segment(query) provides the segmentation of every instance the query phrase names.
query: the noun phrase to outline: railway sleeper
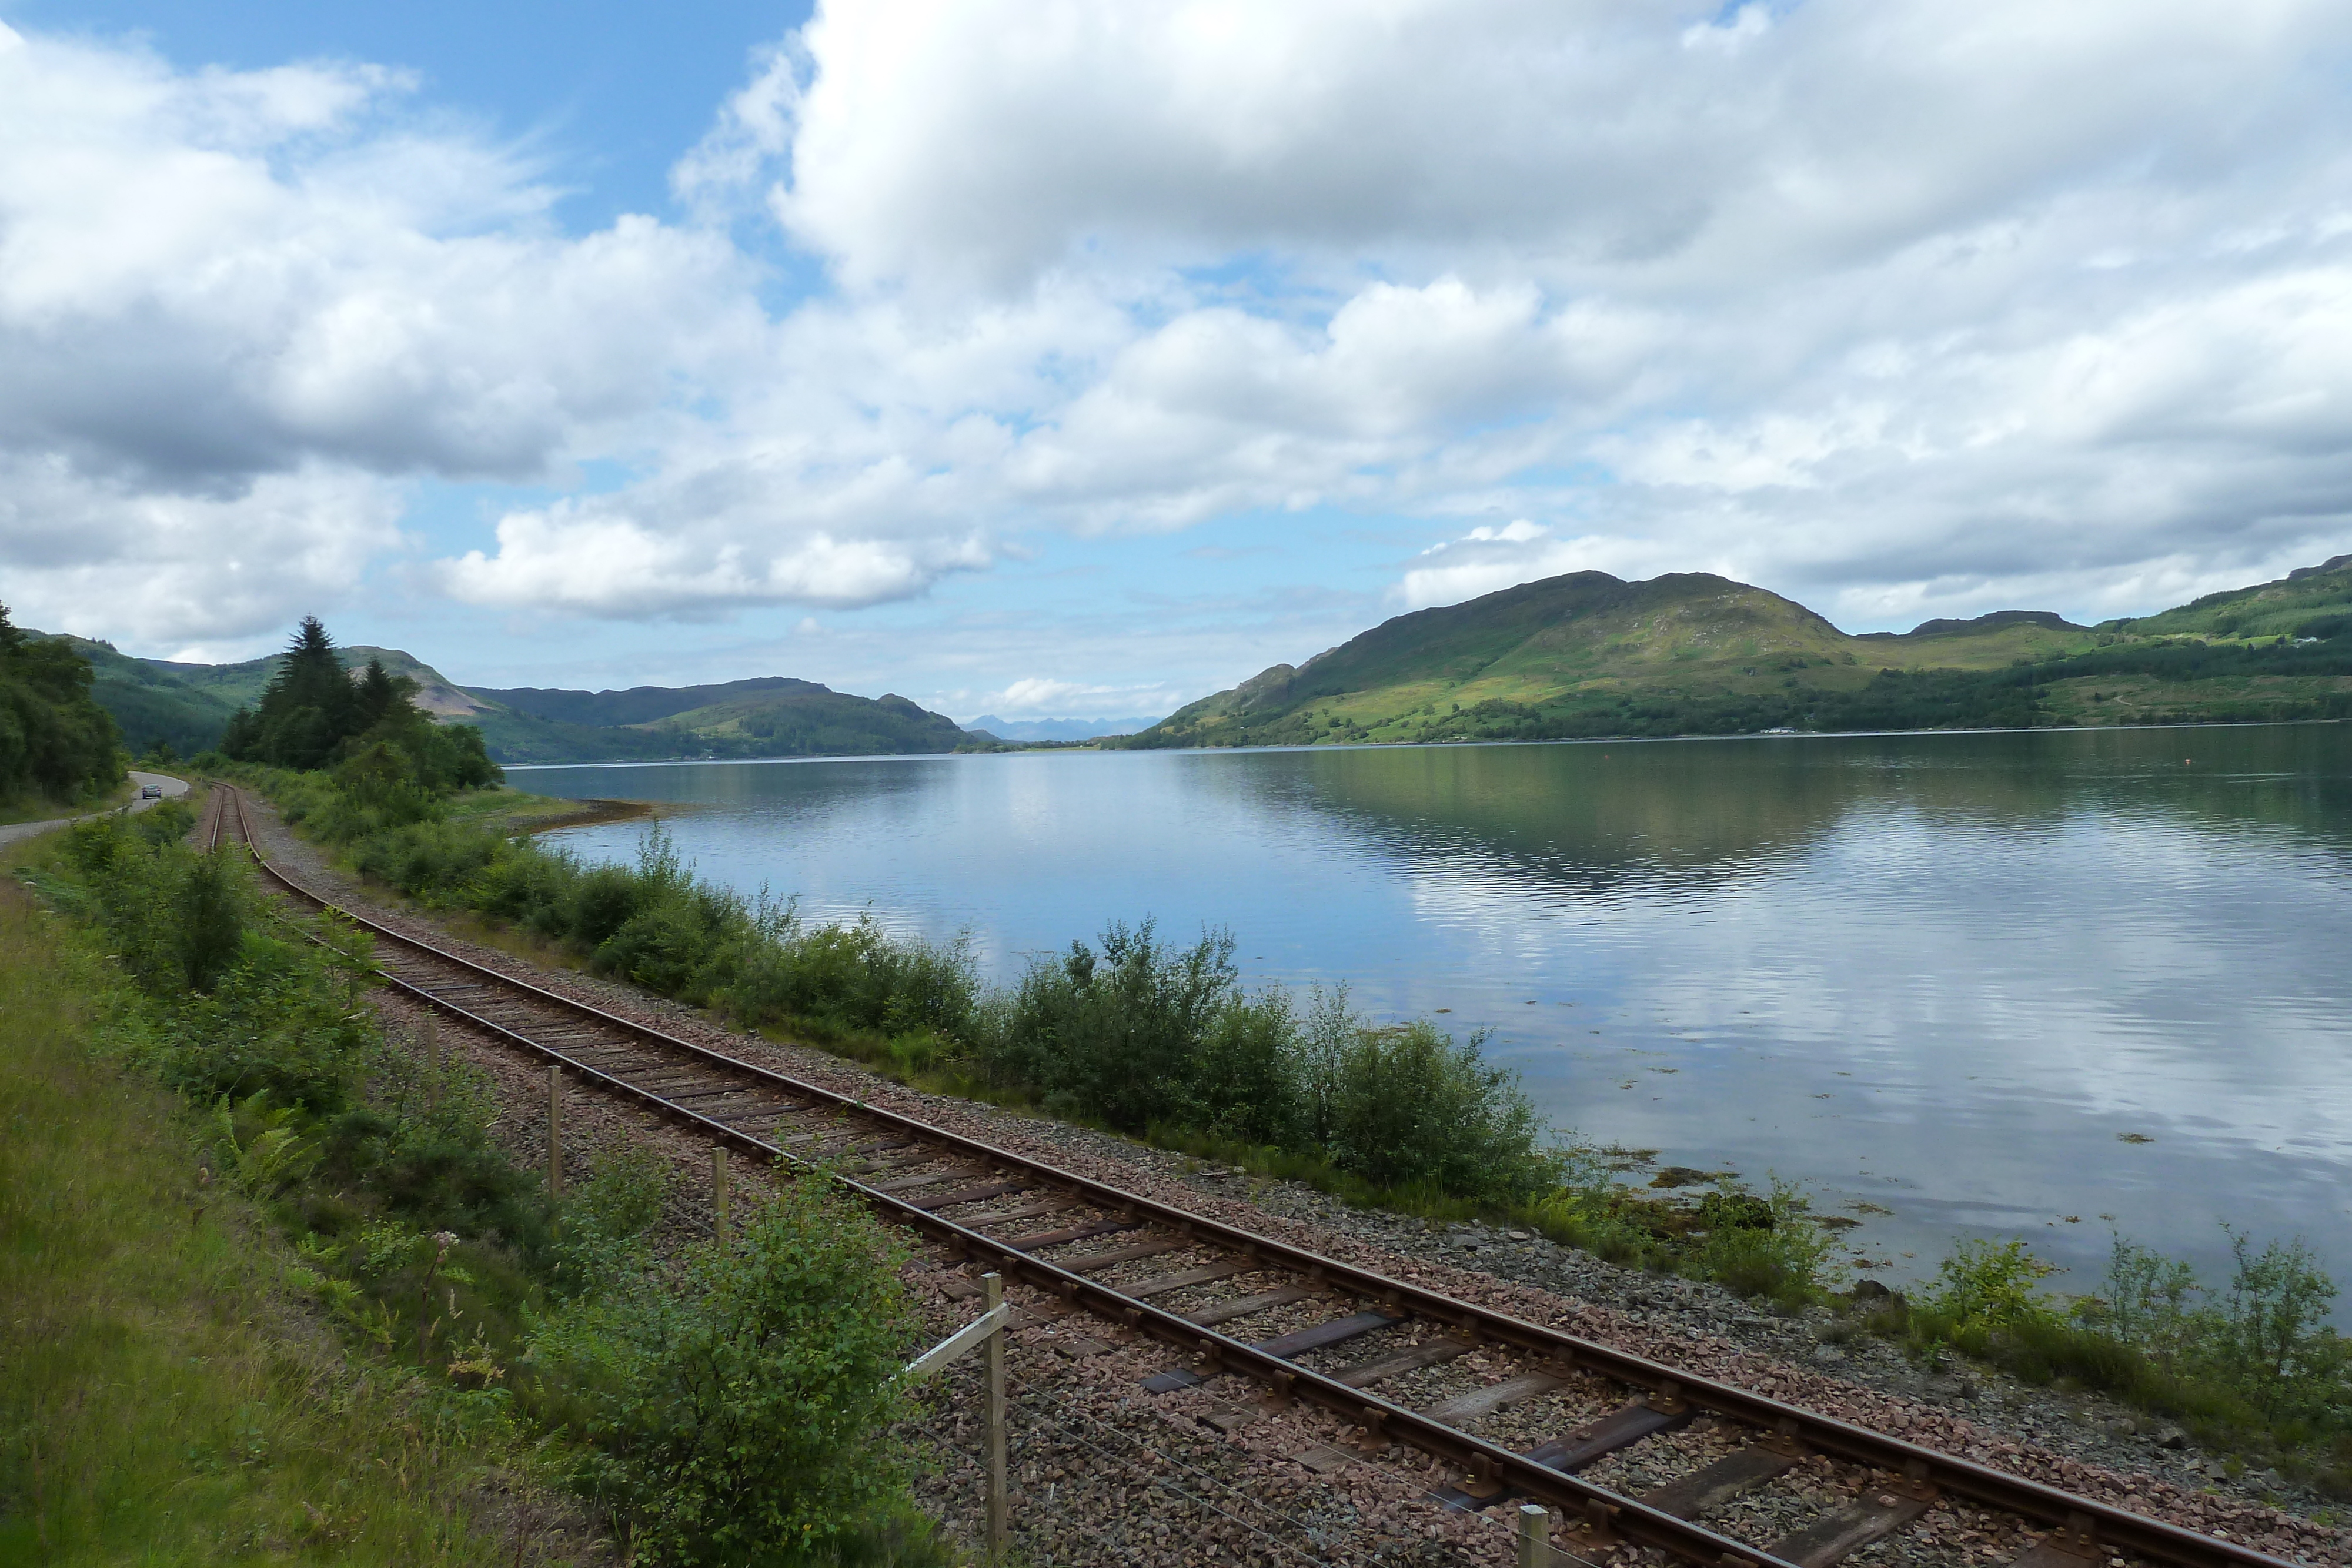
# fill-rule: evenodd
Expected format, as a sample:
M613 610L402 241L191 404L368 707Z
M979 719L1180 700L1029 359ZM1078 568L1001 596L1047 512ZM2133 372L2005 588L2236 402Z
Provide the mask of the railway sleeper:
M1138 1301L1240 1274L1260 1271L1262 1265L1247 1260L1225 1260L1173 1273L1151 1278L1123 1288L1122 1293Z
M1290 1360L1313 1351L1345 1342L1404 1321L1403 1315L1378 1310L1355 1313L1254 1343L1250 1348L1283 1360ZM1195 1386L1217 1375L1215 1368L1206 1371L1179 1366L1144 1379L1141 1385L1147 1392L1160 1393Z
M982 1173L968 1167L961 1166L896 1178L871 1185L875 1191L892 1194L919 1190L923 1187L966 1180Z
M1640 1500L1650 1507L1679 1518L1696 1520L1705 1512L1777 1477L1800 1462L1801 1452L1768 1439L1754 1443L1643 1496Z
M1127 1232L1142 1228L1139 1222L1120 1219L1103 1219L1061 1229L1036 1233L1013 1239L1000 1243L1016 1251L1032 1252L1103 1235Z
M1693 1414L1686 1408L1662 1411L1643 1401L1637 1401L1525 1451L1523 1458L1564 1474L1573 1474L1602 1458L1655 1434L1687 1424ZM1446 1507L1457 1510L1485 1508L1502 1498L1509 1489L1496 1479L1473 1475L1450 1487L1436 1489L1435 1494ZM1457 1418L1432 1411L1423 1413L1452 1424Z
M958 1218L955 1223L972 1230L984 1230L987 1227L1024 1221L1066 1211L1071 1208L1083 1207L1082 1201L1075 1197L1056 1196L1011 1209Z
M1296 1285L1287 1285L1213 1303L1181 1314L1186 1321L1206 1327L1234 1321L1314 1297L1317 1293L1312 1288Z
M1333 1375L1335 1381L1348 1387L1363 1388L1421 1368L1441 1364L1469 1353L1471 1345L1441 1336L1390 1355L1346 1368Z
M941 1195L933 1195L908 1200L910 1207L929 1213L967 1203L1019 1192L1024 1189L1025 1183L1003 1181L962 1188Z
M1932 1507L1936 1495L1932 1488L1906 1487L1899 1490L1872 1490L1849 1507L1818 1520L1790 1535L1769 1548L1771 1554L1803 1568L1829 1568L1847 1556L1909 1524Z

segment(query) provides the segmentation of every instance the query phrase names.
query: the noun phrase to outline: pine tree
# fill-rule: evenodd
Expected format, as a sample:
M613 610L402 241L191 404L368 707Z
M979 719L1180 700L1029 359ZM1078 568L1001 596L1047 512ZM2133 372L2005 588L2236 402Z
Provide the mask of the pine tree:
M299 770L334 768L355 795L381 803L401 790L415 791L420 800L439 790L482 787L502 777L486 754L479 730L472 726L439 726L412 700L418 687L411 677L393 674L376 656L355 676L346 672L331 638L315 616L305 617L255 710L239 709L228 723L220 749L233 758Z
M365 727L358 693L343 668L329 632L315 616L305 616L286 651L283 663L264 691L257 712L234 716L224 737L223 749L233 758L308 771L326 766L341 742Z

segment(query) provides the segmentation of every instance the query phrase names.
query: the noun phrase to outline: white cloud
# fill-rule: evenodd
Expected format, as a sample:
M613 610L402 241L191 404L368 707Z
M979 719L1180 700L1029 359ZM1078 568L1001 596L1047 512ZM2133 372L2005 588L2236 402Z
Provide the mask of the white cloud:
M1187 701L1166 684L1115 685L1044 677L1024 677L994 691L956 691L934 699L952 709L972 715L989 714L1008 718L1131 718L1143 714L1162 715Z
M469 603L595 618L711 617L759 605L871 606L1023 554L1024 534L1177 529L1234 513L1339 508L1417 519L1444 545L1400 566L1399 596L1429 604L1559 570L1723 570L1866 621L2017 601L2108 610L2352 546L2352 109L2333 88L2352 56L2352 13L2315 1L1814 0L1780 7L1547 1L836 0L761 56L672 181L691 224L629 216L585 235L562 231L541 172L422 110L407 78L367 66L190 69L131 47L0 32L0 465L45 476L14 501L6 561L64 614L133 606L180 638L228 637L354 586L393 542L400 481L415 474L529 483L536 492L418 579ZM158 586L131 538L167 514L189 559L278 538L297 566L215 601ZM770 219L828 266L832 283L781 306L733 225ZM36 564L68 526L83 529L73 578Z
M1622 570L1639 556L1622 541L1594 538L1558 538L1551 528L1521 518L1503 526L1481 525L1458 538L1431 547L1402 576L1394 596L1409 610L1454 603L1537 579L1576 571Z
M18 624L94 633L135 628L142 648L180 657L205 648L247 656L247 640L283 632L290 610L341 591L356 579L369 558L397 542L398 488L382 481L313 466L261 477L236 494L215 497L142 490L113 477L84 476L58 458L0 454L0 559L7 563L5 598Z
M707 615L748 604L790 601L852 608L911 596L947 572L986 567L990 555L981 539L899 541L835 537L824 531L778 530L769 554L757 554L730 534L699 538L696 529L663 530L602 507L564 505L545 512L512 514L497 524L498 554L472 551L444 566L442 575L451 593L470 603L627 618Z
M1003 286L1111 250L1158 263L1255 251L1511 256L1542 270L1632 275L1680 256L1679 276L1754 278L1760 267L1883 251L2147 152L2152 135L2177 159L2231 152L2258 96L2285 120L2332 89L2300 63L2341 40L2341 19L2324 5L2276 0L2222 10L2190 0L2158 4L1811 0L1768 27L1760 6L1704 27L1710 7L1517 0L1318 0L1275 8L1227 0L875 0L824 5L801 36L813 74L795 99L790 174L775 197L787 224L856 278L974 277Z

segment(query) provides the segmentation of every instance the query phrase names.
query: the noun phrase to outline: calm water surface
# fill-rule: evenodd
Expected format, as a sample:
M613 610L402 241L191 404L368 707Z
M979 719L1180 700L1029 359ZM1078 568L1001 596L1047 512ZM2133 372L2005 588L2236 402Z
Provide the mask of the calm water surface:
M1202 753L1088 753L514 770L520 786L556 794L651 800L702 874L751 892L765 885L819 918L868 912L895 930L943 937L966 929L996 979L1111 920L1154 916L1171 937L1225 925L1253 982L1346 985L1365 1010L1494 1030L1489 1053L1518 1069L1546 1111L1586 1138L1656 1151L1661 1162L1800 1179L1824 1210L1854 1215L1853 1260L1893 1280L1932 1266L1956 1235L2025 1235L2091 1288L2113 1228L2220 1267L2224 1219L2263 1234L2304 1234L2341 1274L2352 1274L2352 727L2313 727ZM624 822L553 835L587 858L629 859L644 829Z

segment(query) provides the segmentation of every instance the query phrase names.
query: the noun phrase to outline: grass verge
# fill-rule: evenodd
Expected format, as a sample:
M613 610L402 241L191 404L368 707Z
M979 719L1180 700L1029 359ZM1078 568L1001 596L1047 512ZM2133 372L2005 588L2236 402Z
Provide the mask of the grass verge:
M115 809L136 800L137 785L127 780L64 803L49 798L19 796L0 801L0 826L64 819Z
M91 1055L104 999L123 982L110 963L68 939L15 881L0 882L0 1561L58 1564L260 1563L469 1563L513 1560L499 1521L480 1507L498 1449L407 1376L352 1364L284 1283L293 1257L241 1196L205 1177L192 1116L176 1099Z

